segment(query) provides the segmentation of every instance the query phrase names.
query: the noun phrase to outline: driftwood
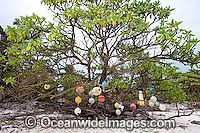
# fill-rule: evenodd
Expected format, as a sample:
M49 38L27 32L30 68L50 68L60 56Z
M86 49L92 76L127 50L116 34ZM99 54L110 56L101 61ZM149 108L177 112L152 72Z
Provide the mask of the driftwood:
M192 105L193 107L192 106L192 110L191 107L187 108L191 110L191 111L190 113L186 114L185 113L181 115L180 114L180 110L178 108L178 104L176 103L177 112L178 114L170 117L165 119L167 120L177 117L188 116L192 115L195 110L193 109L198 105L193 103Z

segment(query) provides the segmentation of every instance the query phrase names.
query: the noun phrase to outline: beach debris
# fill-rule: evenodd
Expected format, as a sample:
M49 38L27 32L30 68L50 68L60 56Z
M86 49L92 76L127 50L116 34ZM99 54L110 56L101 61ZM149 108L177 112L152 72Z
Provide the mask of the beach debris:
M75 98L75 102L78 104L80 104L82 102L82 98L78 96Z
M131 105L130 103L130 108L133 110L137 109L136 108L136 106L133 102Z
M74 111L74 112L77 116L81 114L81 110L80 107L77 107Z
M144 106L144 97L142 91L139 91L139 101L136 103L140 106Z
M158 100L157 99L155 96L151 96L150 100L154 103Z
M150 88L151 95L152 94L156 91L155 90L154 88Z
M81 94L85 91L84 90L83 86L78 87L76 88L76 92L79 94Z
M155 102L155 105L158 106L161 104L159 102Z
M200 121L199 121L194 120L190 122L193 124L195 124L200 125Z
M144 104L145 106L144 101L140 101L139 104L139 106L144 106Z
M109 81L105 80L106 81L103 81L102 85L104 88L109 86Z
M84 91L84 90L83 86L78 87L76 89L76 93L77 91L78 95L75 99L75 101L78 106L74 111L74 112L77 116L81 114L81 110L79 106L79 105L82 101L82 99L79 95L83 93Z
M119 107L119 103L116 102L114 105L117 110Z
M59 85L57 89L59 95L64 89L65 88L61 86L63 85Z
M89 96L92 97L94 96L92 91L93 90L89 91Z
M98 97L98 101L101 103L103 103L105 101L105 97L103 95L99 95Z
M45 90L47 90L51 87L50 86L49 84L45 84L44 87Z
M142 91L139 91L139 101L143 101L144 99Z
M92 97L90 98L89 99L89 103L92 105L95 101L96 100Z
M164 104L160 104L159 107L159 108L161 111L165 111L166 110L166 106Z
M121 101L120 104L117 102L114 104L114 106L116 109L115 113L119 116L121 113L122 110L123 112L124 107Z
M56 103L56 107L59 108L63 106L63 101L62 103L61 99L62 98L58 99ZM63 85L59 85L57 89L57 94L60 95L64 89L65 88L61 86Z
M154 102L149 102L149 106L152 107L154 107Z
M121 112L118 108L115 112L117 116L118 114L118 117L121 113Z
M94 87L92 91L93 95L96 96L100 95L102 91L100 87Z
M124 106L122 102L120 102L120 105L119 103L118 107L122 112L124 110Z

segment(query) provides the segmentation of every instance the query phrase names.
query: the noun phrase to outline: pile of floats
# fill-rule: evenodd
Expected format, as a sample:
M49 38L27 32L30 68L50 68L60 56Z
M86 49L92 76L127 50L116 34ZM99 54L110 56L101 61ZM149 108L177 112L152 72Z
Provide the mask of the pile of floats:
M102 95L102 91L101 87L94 87L93 89L89 91L89 97L90 97L88 101L91 105L95 103L95 98L93 97L98 97L98 102L103 103L105 101L105 97ZM148 102L149 106L153 109L154 107L158 107L161 111L165 111L166 110L166 106L165 105L158 102L157 97L152 94L156 91L155 90L154 88L150 88L151 96ZM84 93L84 87L82 86L76 88L76 93L77 91L78 95L75 99L75 104L76 102L77 106L74 111L74 112L77 116L81 114L81 109L79 105L82 101L82 97L81 99L80 94ZM130 109L134 111L137 107L136 104L141 107L145 106L144 97L142 91L139 91L139 96L138 94L139 99L135 105L135 103L131 103L129 107L130 107ZM116 102L113 106L116 108L115 112L117 116L121 115L125 107L122 102ZM109 86L109 82L108 81L104 81L102 84L103 87L107 87ZM45 84L44 87L44 89L48 90L50 87L50 85ZM59 88L57 94L61 94L64 88Z

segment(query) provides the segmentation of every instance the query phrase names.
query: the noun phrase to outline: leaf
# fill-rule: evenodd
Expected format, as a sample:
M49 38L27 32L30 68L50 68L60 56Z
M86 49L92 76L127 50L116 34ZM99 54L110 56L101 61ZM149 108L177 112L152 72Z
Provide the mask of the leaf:
M114 28L116 25L116 20L114 20L112 22Z
M103 27L106 27L107 23L105 20L103 23Z
M31 45L33 44L29 44L27 47L27 51L29 51L31 49Z
M3 86L0 86L0 92L2 92L4 88Z
M10 83L12 85L16 82L14 77L10 77L6 79L6 85L8 85Z
M16 42L16 38L14 37L13 36L13 41Z

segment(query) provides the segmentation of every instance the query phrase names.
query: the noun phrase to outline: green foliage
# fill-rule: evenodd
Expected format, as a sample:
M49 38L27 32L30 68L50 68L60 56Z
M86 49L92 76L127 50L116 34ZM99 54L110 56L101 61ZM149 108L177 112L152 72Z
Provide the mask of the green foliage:
M6 62L4 72L6 72L6 83L16 87L22 92L28 88L37 95L40 93L44 94L55 89L51 94L56 94L56 89L60 84L66 89L74 87L83 84L92 84L99 79L101 84L106 79L110 80L111 84L115 84L117 89L113 91L110 95L114 95L119 99L121 98L119 94L127 93L127 92L136 94L137 90L145 90L149 87L149 83L153 82L155 88L160 89L159 95L165 95L169 102L183 102L187 96L180 88L180 86L174 83L173 79L180 77L180 73L176 72L178 68L164 61L170 59L181 62L192 67L200 62L199 53L194 53L194 48L199 42L190 31L180 28L181 23L174 20L168 22L168 17L173 10L169 7L162 7L159 1L152 2L149 0L144 1L136 0L132 1L128 0L95 1L81 0L42 0L42 3L48 6L53 11L55 23L46 22L45 18L41 18L35 14L31 16L22 17L14 21L14 27L8 26L6 30L10 46L5 50L6 56L0 55L0 61ZM47 83L52 87L46 92L42 86ZM71 96L73 91L69 91L63 96ZM196 85L197 80L194 77L189 80L194 80ZM43 98L47 98L51 95L43 96ZM87 91L92 87L86 87ZM192 81L190 85L194 85Z
M182 103L187 100L187 95L182 89L176 88L174 88L166 92L165 97L167 102L171 102L172 103L177 102Z
M8 85L10 83L12 86L16 81L15 82L15 78L11 77L8 77L6 80L6 85Z
M181 84L181 87L188 96L188 100L199 101L200 99L200 70L191 69L190 71L182 74L180 78L175 81L178 82Z
M0 92L2 92L4 88L3 86L0 86Z

